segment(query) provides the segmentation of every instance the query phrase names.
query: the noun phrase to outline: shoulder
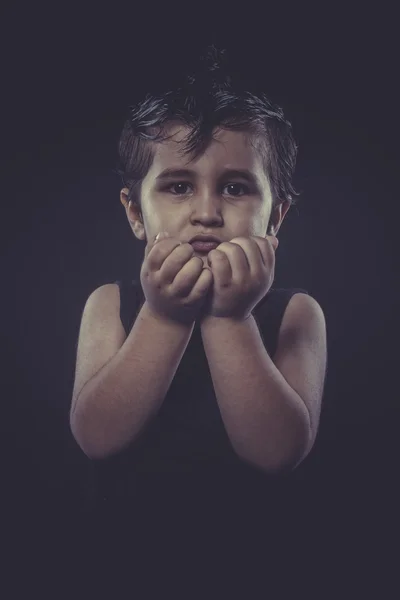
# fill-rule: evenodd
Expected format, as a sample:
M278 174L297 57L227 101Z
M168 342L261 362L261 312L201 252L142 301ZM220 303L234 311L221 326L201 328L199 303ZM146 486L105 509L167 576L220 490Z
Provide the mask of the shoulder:
M291 297L286 307L281 324L279 338L283 341L290 342L311 341L317 339L326 338L326 322L323 310L317 300L310 295L302 292L296 292Z
M118 283L114 282L115 283L110 283L104 284L98 287L89 295L88 302L96 302L100 301L114 303L117 301L119 305L120 297L120 292Z
M93 291L91 293L87 299L84 310L84 313L96 314L97 320L111 316L119 316L120 304L120 293L118 283L108 283L98 287Z
M286 309L286 313L288 310L290 314L299 314L304 311L316 313L323 317L323 312L322 308L316 299L309 294L301 292L296 292L291 296Z

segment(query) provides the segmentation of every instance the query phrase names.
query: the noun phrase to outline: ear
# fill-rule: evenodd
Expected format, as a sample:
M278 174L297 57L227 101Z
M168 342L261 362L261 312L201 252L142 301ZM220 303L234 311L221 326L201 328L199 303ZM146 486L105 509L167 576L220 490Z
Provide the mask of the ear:
M267 232L270 235L276 236L285 217L291 205L290 200L286 200L277 205L273 210L271 214Z
M128 195L129 191L128 188L123 188L120 193L120 200L126 209L128 209Z

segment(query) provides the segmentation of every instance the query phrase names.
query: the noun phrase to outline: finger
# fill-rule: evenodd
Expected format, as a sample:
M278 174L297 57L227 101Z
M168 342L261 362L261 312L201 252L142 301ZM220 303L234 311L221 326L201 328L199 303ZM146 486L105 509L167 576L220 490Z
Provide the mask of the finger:
M159 234L155 234L157 235L154 235L150 238L148 238L147 243L145 249L145 258L147 258L147 256L152 249L155 245L157 241L157 238Z
M269 264L270 260L271 247L269 241L265 238L260 237L256 236L251 237L254 241L261 257L261 258L263 265L267 266Z
M169 233L165 231L162 231L152 236L149 240L146 246L145 251L146 258L148 254L153 247L159 242L170 237Z
M234 268L252 272L257 265L257 254L258 250L257 247L252 239L247 237L237 237L230 240L229 244L231 248L232 256L231 260L233 261Z
M153 252L157 255L154 259L151 254L149 258L149 262L158 265L161 281L165 283L172 283L179 272L194 256L194 248L188 243L183 244L173 238L164 242L163 246ZM202 265L204 261L199 257L197 257Z
M165 231L160 231L155 237L154 243L155 243L162 240L167 238L171 236L170 235L169 233Z
M279 242L278 238L272 235L267 235L266 238L272 246L275 252L279 244Z
M189 296L189 301L195 301L200 298L205 298L209 291L212 290L213 279L213 275L211 270L207 268L203 268L203 269Z
M245 241L249 239L254 242L261 256L262 261L265 266L269 265L271 261L271 251L274 252L275 248L278 244L278 240L273 236L259 237L261 236L250 236L250 238L235 238L239 244L241 239ZM255 258L255 259L257 263L257 258Z
M152 246L146 259L148 267L151 271L159 271L164 269L164 274L168 271L169 273L168 278L172 281L176 273L175 269L170 267L178 266L178 270L194 252L190 244L182 244L178 239L171 237L164 239L160 239ZM177 248L184 250L180 254L174 255L174 259L171 263L170 257ZM167 263L167 267L164 268L165 263Z
M216 249L211 251L208 256L208 264L210 264L213 272L217 280L217 284L221 286L227 285L232 279L235 273L238 273L238 269L247 269L247 262L245 257L243 256L236 260L235 256L238 249L228 242L224 242ZM243 254L242 250L239 251Z

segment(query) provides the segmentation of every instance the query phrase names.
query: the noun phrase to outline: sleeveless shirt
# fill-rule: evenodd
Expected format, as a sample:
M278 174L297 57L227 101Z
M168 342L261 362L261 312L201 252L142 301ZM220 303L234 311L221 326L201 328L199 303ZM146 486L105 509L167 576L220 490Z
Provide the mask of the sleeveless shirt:
M207 486L211 478L214 483L222 478L226 487L226 475L237 482L250 478L264 480L268 476L238 459L225 429L218 405L207 360L202 342L200 325L196 322L193 332L160 410L147 424L132 444L118 454L105 459L90 461L91 480L90 501L104 506L104 502L121 502L138 497L145 486L153 486L161 484L163 491L171 488L171 482L178 475L195 479ZM285 310L293 295L298 292L309 294L306 290L299 288L271 288L252 311L268 354L273 358L276 351L280 327ZM120 319L128 336L145 300L140 280L120 280L114 281L120 288Z

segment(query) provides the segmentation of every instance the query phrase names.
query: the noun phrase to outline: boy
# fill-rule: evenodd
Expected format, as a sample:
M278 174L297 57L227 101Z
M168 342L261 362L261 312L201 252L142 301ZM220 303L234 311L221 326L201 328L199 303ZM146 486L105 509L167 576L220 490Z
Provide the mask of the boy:
M297 149L284 114L265 97L233 89L214 47L210 51L211 61L180 89L146 99L134 108L122 132L119 148L123 186L120 198L135 237L147 243L139 283L118 282L101 286L90 295L82 315L70 421L74 436L87 457L105 463L118 456L124 465L111 487L137 472L205 471L242 465L269 474L293 469L309 454L317 434L326 368L326 328L323 312L317 301L302 290L273 290L277 233L296 193L291 184Z

